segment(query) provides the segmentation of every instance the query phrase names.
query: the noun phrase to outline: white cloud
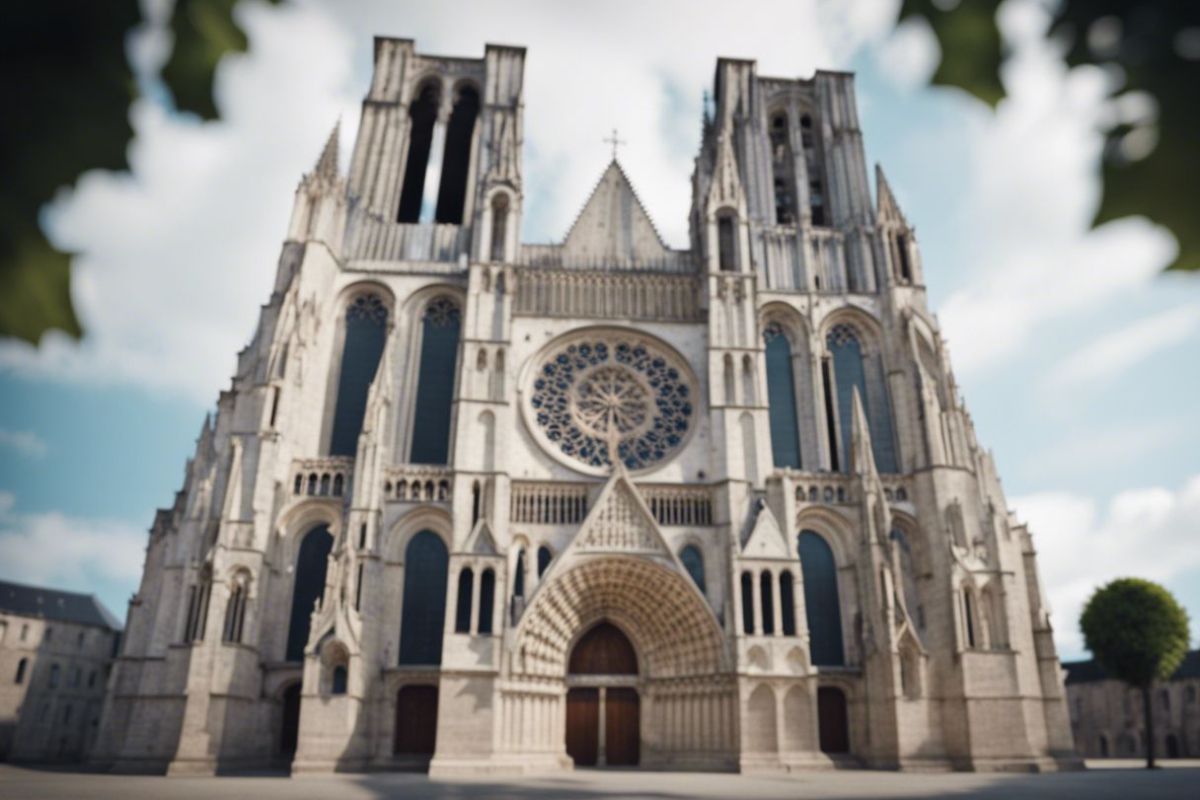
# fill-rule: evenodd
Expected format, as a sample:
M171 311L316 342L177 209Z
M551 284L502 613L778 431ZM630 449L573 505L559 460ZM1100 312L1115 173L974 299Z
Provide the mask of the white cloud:
M1075 657L1085 653L1077 622L1087 600L1095 589L1114 578L1132 576L1166 583L1200 566L1200 547L1196 547L1196 533L1200 528L1200 474L1190 478L1178 492L1160 487L1122 491L1112 498L1102 515L1091 498L1064 492L1037 493L1011 499L1011 505L1030 526L1039 556L1039 568L1053 613L1056 640L1064 657Z
M1054 371L1055 381L1064 384L1111 379L1163 349L1181 343L1200 329L1200 307L1187 306L1169 310L1149 317L1100 338L1065 359Z
M0 448L8 448L28 457L41 458L45 456L48 448L45 442L34 431L16 431L0 428Z
M970 202L962 215L971 227L971 263L961 265L969 280L948 298L938 313L952 347L956 367L963 373L992 366L1030 346L1045 323L1102 306L1146 285L1170 260L1176 247L1169 233L1141 218L1120 220L1091 231L1090 223L1100 193L1095 164L1103 142L1097 122L1104 112L1105 78L1098 70L1066 71L1056 47L1041 38L1047 16L1035 4L1006 4L999 20L1015 52L1003 74L1009 97L999 105L993 119L982 121L971 141L973 168L967 179Z
M77 518L54 512L21 514L15 510L15 499L11 493L0 491L0 577L20 582L86 592L110 590L104 593L121 597L136 588L141 571L147 534L144 529L118 520Z

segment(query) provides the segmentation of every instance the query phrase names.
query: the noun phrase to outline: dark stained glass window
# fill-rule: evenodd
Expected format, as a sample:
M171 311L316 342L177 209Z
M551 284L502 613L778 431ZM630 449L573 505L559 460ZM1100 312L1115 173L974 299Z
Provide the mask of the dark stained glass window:
M705 574L703 557L699 549L693 545L686 545L680 553L680 560L687 571L702 593L706 592Z
M770 430L773 456L775 466L799 469L801 465L794 377L790 344L778 325L770 324L764 331L766 354Z
M459 573L457 593L455 621L455 633L470 633L471 611L473 592L473 582L474 578L472 569L464 568Z
M437 665L441 663L448 565L447 549L441 538L431 531L422 531L413 537L405 550L402 621L400 635L399 664Z
M376 373L386 340L388 311L377 294L364 294L355 299L346 310L345 331L329 454L336 455L355 455L364 417L368 392Z
M844 664L844 656L836 564L830 546L822 536L806 529L799 534L798 547L802 570L807 621L810 635L811 655L812 663L817 666L836 666Z
M480 577L479 604L479 617L477 629L478 634L491 634L493 629L492 621L495 590L495 572L491 568L484 570Z
M328 558L333 542L327 526L323 524L310 530L301 541L294 574L294 584L290 623L285 657L287 661L303 661L304 649L308 639L311 616L316 601L323 596Z
M430 303L423 318L421 352L410 462L425 464L447 464L456 363L461 321L460 309L450 298L440 297Z

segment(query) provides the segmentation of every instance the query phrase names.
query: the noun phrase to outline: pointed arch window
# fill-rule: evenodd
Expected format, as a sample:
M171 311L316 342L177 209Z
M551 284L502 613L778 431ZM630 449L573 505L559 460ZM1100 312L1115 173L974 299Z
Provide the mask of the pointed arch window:
M28 658L21 658L18 663L14 681L15 684L20 684L24 683L26 673L28 665Z
M790 571L785 570L780 575L779 584L781 615L781 633L786 636L792 636L796 635L795 612L794 579Z
M775 466L799 469L801 465L795 386L791 346L781 327L776 323L770 323L765 328L763 334L766 350L769 416L772 450Z
M503 262L505 258L509 207L508 195L503 192L499 192L494 197L491 204L491 229L490 260L494 262Z
M762 633L766 635L773 635L775 631L774 606L773 579L770 572L764 570L760 575L760 592L762 619Z
M435 219L437 223L462 224L471 159L471 147L479 105L479 95L473 87L466 85L459 88L447 129Z
M717 218L718 258L718 263L720 271L738 271L736 220L732 212L726 211L720 213Z
M775 208L775 223L781 225L793 224L795 220L795 210L794 195L792 187L794 183L794 166L790 141L790 134L787 115L781 112L771 118L769 135L771 146Z
M832 550L826 540L818 533L805 529L798 536L798 550L801 564L806 610L806 616L810 635L811 661L816 666L839 666L844 664L843 638L836 564Z
M410 105L409 145L397 217L399 223L415 223L419 221L424 194L426 176L440 100L440 88L434 80L422 85L418 91L416 100Z
M448 297L437 297L426 308L422 321L421 348L410 461L423 464L447 464L457 355L461 324L461 313L458 305Z
M543 545L538 548L537 553L537 574L539 578L543 575L553 559L553 555L551 551L548 547Z
M311 529L301 541L294 572L293 594L285 661L302 661L310 630L311 616L316 602L323 597L328 559L333 543L333 537L324 523Z
M448 552L441 538L433 532L426 530L415 535L405 550L403 602L399 652L399 664L437 665L441 663L448 565Z
M755 630L754 619L754 603L753 578L750 572L743 572L740 581L742 616L742 626L744 634L754 634Z
M470 629L473 594L474 575L472 568L466 567L459 571L455 620L455 633L469 633Z
M853 393L857 388L870 429L873 454L878 470L889 474L897 471L896 457L888 396L883 376L882 361L877 353L865 358L860 338L852 326L845 324L834 325L827 336L827 346L831 355L836 397L839 463L843 471L849 469L853 419ZM832 411L832 403L827 403L827 410Z
M520 549L517 554L517 558L513 576L513 597L523 597L525 592L524 589L526 565L525 553L524 549ZM541 552L539 549L539 557Z
M329 453L333 455L355 455L363 422L369 389L375 377L386 341L388 317L388 311L380 296L374 293L365 293L356 297L346 309L343 346Z
M479 603L479 617L476 631L480 634L491 634L493 630L493 612L495 593L495 573L493 569L487 567L480 576Z
M234 578L229 599L226 606L226 615L223 627L223 641L230 643L240 643L242 639L246 607L248 601L249 575L244 572L239 572Z
M706 591L706 583L703 556L700 550L694 545L686 545L680 553L680 560L688 573L703 595Z

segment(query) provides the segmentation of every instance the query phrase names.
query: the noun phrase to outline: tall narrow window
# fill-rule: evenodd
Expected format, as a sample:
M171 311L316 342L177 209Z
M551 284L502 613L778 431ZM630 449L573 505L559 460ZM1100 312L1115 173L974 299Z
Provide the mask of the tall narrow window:
M461 317L459 308L450 298L440 297L432 301L426 309L422 324L422 340L410 462L424 464L447 464L457 353L460 333Z
M294 572L293 594L285 661L303 661L304 650L308 640L312 612L317 601L323 597L328 559L334 541L327 525L322 524L311 529L301 541Z
M58 687L60 679L61 667L56 663L51 665L51 670L49 676L49 688L53 689Z
M525 561L525 553L524 549L520 549L517 554L517 558L513 576L513 597L524 597L525 573L526 568Z
M455 621L455 633L469 633L470 629L473 594L474 577L472 569L468 567L460 570L458 580Z
M921 603L917 583L917 571L912 547L906 535L899 529L894 529L891 534L892 539L896 542L898 550L901 575L902 590L906 609L918 631L924 631L924 610Z
M249 581L247 573L240 572L234 579L230 595L226 607L226 614L223 627L223 641L230 643L240 643L242 639Z
M189 596L189 608L185 626L184 641L189 643L204 640L211 584L208 573L202 573L197 579L196 584L192 586Z
M896 247L896 251L898 259L899 277L905 282L909 282L912 278L911 267L909 259L908 240L907 235L900 233L895 236Z
M822 536L812 531L804 530L798 536L798 550L801 562L807 622L809 630L812 663L817 666L838 666L844 664L844 653L836 563L830 546Z
M968 648L976 648L976 640L974 618L974 611L972 597L969 590L964 589L962 594L963 598L963 612L965 624L966 640Z
M754 614L753 578L750 572L743 572L741 578L742 625L744 634L751 634L755 633Z
M331 679L331 694L336 695L343 695L347 693L348 675L347 666L339 664L333 668Z
M21 658L18 663L14 681L15 684L22 684L24 681L28 664L28 658Z
M873 455L878 469L886 473L895 473L897 469L889 403L883 379L882 364L878 354L866 360L857 334L851 326L840 323L832 328L827 337L827 345L832 357L834 375L836 383L837 407L840 426L840 452L842 469L849 469L852 428L852 401L854 390L858 390L870 428ZM875 390L869 391L869 383Z
M791 572L785 571L780 574L780 579L781 631L784 636L792 636L796 635L794 584Z
M770 429L773 455L775 466L799 469L801 464L794 375L790 344L779 325L772 323L766 326L763 335L766 346L766 357Z
M479 604L479 616L477 630L478 634L491 634L493 630L493 611L495 592L495 571L489 568L484 570L480 577Z
M400 635L399 664L437 665L441 663L448 563L448 552L441 538L431 531L421 531L412 538L405 551L402 621Z
M543 575L551 563L553 556L549 548L545 546L540 546L537 551L537 573L539 578Z
M775 634L773 580L769 571L763 571L760 576L760 596L762 608L762 632L768 635Z
M461 224L463 220L465 202L471 159L471 147L479 105L479 96L475 89L469 86L459 88L447 130L435 219L438 223Z
M680 553L680 560L702 594L706 592L705 574L703 557L699 549L693 545L686 545Z
M410 105L409 146L397 217L397 221L403 223L415 223L419 221L424 194L426 174L440 101L440 90L436 83L430 82L420 89L414 102Z
M827 358L822 360L821 371L826 423L826 429L830 455L830 466L833 471L840 471L841 462L838 443L836 417L832 378L830 372L830 362Z
M737 271L737 243L735 219L731 213L722 213L717 220L718 246L718 259L719 269L723 271Z
M792 186L794 182L794 166L786 113L780 113L771 118L769 137L770 138L775 202L775 224L785 225L795 222L795 206Z
M329 453L333 455L355 455L363 421L369 389L377 371L386 340L388 311L380 297L372 292L358 296L346 309L344 339Z
M494 262L503 262L505 258L508 221L509 202L507 194L500 192L495 195L491 204L491 237L490 260Z

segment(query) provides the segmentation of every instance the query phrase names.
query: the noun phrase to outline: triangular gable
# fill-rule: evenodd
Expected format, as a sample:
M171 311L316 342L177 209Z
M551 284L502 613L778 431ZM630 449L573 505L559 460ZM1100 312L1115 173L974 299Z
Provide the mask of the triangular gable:
M472 554L495 556L499 554L494 537L486 520L480 519L476 523L465 544L465 551Z
M659 528L657 522L636 488L629 479L624 467L618 466L603 489L568 550L580 552L613 552L662 556L673 560L674 557Z
M668 257L670 252L663 242L627 177L617 162L612 160L568 233L562 245L563 255L585 260L594 260L599 268L605 261L631 263L659 260Z
M766 503L760 503L758 512L752 528L743 548L743 556L751 558L785 558L789 556L786 538L775 516Z

